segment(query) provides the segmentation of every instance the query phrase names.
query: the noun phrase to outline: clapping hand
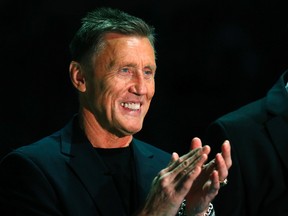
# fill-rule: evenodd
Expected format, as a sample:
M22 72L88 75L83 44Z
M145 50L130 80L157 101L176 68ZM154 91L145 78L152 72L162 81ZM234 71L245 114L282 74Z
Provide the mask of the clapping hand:
M208 208L209 205L217 194L220 188L220 182L228 177L228 170L232 164L230 153L230 145L228 141L224 142L222 146L222 152L216 155L216 156L213 160L206 164L207 159L210 152L210 146L202 146L201 140L198 137L191 140L191 151L180 157L177 153L173 153L170 162L167 167L160 171L153 181L152 186L143 209L138 215L141 216L147 215L152 216L176 215L183 200L186 199L187 203L186 214L191 216L204 214Z

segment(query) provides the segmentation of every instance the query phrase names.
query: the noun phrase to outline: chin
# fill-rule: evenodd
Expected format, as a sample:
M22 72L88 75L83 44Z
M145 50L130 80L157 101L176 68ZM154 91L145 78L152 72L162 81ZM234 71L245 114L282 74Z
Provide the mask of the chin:
M129 119L125 119L124 121L122 118L122 121L119 121L115 128L116 130L118 127L119 132L122 132L122 134L127 135L132 135L138 132L142 129L143 125L143 121L142 121L138 119L135 122L134 118L133 120Z
M126 130L125 130L127 135L133 135L139 132L142 128L143 127L138 127L136 128L126 128Z

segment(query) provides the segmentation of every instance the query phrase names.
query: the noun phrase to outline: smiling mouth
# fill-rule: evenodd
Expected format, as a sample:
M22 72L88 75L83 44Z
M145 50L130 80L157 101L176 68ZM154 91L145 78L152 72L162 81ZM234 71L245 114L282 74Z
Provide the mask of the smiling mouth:
M122 102L121 105L122 107L135 111L140 110L140 108L141 104L139 103L126 103Z

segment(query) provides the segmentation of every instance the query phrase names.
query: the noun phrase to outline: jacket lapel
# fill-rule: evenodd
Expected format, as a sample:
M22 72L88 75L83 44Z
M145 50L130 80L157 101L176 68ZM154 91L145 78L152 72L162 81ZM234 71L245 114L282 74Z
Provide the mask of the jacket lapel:
M75 137L74 134L82 134L81 130L79 129L77 125L72 123L65 128L61 136L62 140L62 152L67 155L70 155L70 158L67 162L68 166L73 170L76 176L81 182L85 188L88 194L89 193L101 215L125 215L120 198L111 176L98 156L94 151L93 147L83 135L79 137Z
M137 185L137 189L139 198L140 205L144 203L152 184L153 179L156 177L160 170L164 168L168 164L170 157L167 153L167 157L163 158L159 158L160 156L159 154L157 159L154 152L153 152L152 148L147 148L143 142L138 140L134 138L132 142L133 146L135 166L136 170Z

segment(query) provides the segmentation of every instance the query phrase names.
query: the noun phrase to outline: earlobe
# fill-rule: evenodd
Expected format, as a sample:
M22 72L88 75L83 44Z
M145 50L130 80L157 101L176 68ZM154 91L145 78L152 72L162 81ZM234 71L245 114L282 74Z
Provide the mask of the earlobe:
M73 61L70 64L69 68L70 78L73 85L73 86L81 92L85 92L86 90L86 86L84 72L81 67L80 63Z

